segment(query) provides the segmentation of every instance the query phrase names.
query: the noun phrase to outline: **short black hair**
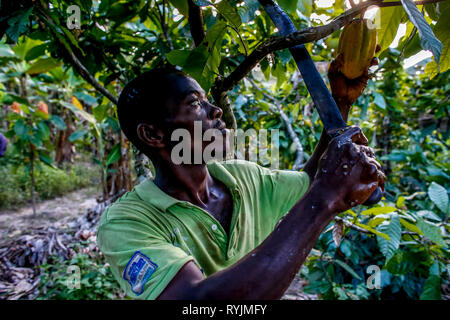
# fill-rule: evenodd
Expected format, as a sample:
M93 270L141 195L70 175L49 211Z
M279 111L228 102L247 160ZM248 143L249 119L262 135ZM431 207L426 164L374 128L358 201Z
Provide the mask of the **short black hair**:
M137 132L137 126L141 123L158 124L162 123L167 113L165 106L168 99L174 91L171 82L172 76L186 76L184 73L170 66L165 66L147 71L130 81L123 89L119 97L117 108L118 119L121 128L128 140L136 146L139 150L144 151L144 146L138 137Z

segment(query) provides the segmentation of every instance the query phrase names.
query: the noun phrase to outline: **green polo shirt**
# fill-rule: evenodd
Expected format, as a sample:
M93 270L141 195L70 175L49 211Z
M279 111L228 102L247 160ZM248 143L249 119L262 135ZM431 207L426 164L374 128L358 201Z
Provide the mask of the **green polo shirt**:
M218 221L207 212L197 206L185 201L180 201L168 195L161 190L150 180L145 181L126 193L104 212L100 221L97 238L98 245L110 265L113 274L127 294L132 298L145 299L156 299L184 264L192 260L202 271L206 277L231 265L255 248L271 233L278 222L307 191L309 184L308 175L303 172L267 169L251 162L240 160L230 160L223 162L210 162L207 166L211 175L225 184L230 190L233 200L234 208L231 221L230 235L228 236Z

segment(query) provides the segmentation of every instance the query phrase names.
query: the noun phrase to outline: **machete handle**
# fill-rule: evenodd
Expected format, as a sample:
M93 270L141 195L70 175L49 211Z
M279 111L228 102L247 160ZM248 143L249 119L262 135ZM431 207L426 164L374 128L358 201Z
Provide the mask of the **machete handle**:
M363 204L363 205L370 206L375 204L379 202L383 196L383 192L379 186L375 189L375 190L370 196ZM340 128L331 130L330 129L327 133L331 139L337 137L347 131L350 127L350 126Z
M375 189L375 190L370 196L363 204L363 205L370 206L375 204L379 202L383 196L384 193L383 192L379 186Z

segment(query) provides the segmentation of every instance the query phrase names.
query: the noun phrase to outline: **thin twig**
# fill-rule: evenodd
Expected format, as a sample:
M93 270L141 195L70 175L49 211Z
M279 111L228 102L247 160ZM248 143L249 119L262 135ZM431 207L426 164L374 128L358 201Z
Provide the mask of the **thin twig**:
M304 151L302 145L298 136L295 131L289 118L283 110L281 106L285 99L281 101L261 90L253 80L254 79L248 79L251 84L252 84L253 88L262 93L264 96L272 101L276 108L276 111L272 108L270 109L274 112L278 112L281 118L285 124L287 130L291 138L295 144L297 148L296 152L297 154L292 169L297 170L301 169L303 166L304 155ZM294 87L292 91L295 91Z
M45 23L49 30L66 50L67 54L70 59L75 70L90 84L98 91L106 97L112 102L117 105L118 99L98 82L89 72L80 61L73 52L70 46L67 42L55 29L55 23L52 18L47 15L44 8L37 7L39 16Z
M342 221L346 226L359 232L367 234L371 234L372 233L348 221L343 219L343 218L335 216L337 217L333 218L337 221Z

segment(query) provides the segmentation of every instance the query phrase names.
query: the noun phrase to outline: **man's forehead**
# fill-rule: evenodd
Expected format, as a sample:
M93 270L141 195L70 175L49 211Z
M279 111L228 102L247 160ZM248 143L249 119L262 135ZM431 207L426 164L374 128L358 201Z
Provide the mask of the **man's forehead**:
M176 77L176 78L173 83L174 93L177 99L183 99L187 96L192 93L196 93L200 94L205 95L205 92L201 87L196 80L190 77L184 76L180 77Z

